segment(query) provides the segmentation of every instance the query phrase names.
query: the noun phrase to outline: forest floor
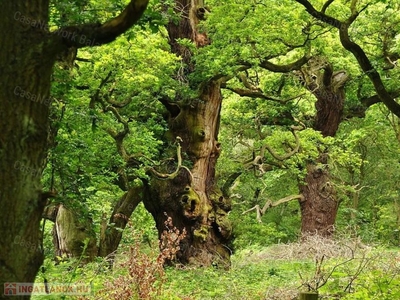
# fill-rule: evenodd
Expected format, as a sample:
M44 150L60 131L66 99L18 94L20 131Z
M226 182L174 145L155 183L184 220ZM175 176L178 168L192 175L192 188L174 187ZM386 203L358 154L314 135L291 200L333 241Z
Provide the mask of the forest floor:
M109 270L101 260L81 267L74 267L74 262L69 261L53 267L48 266L46 273L38 275L37 282L43 282L44 278L49 282L70 278L69 282L89 283L93 286L91 295L77 297L80 299L205 299L259 299L282 300L297 299L300 291L318 291L320 299L367 299L389 300L400 299L400 255L397 250L365 245L358 240L333 241L312 237L301 243L279 244L261 248L253 246L239 251L232 255L232 262L229 270L217 265L209 268L177 267L162 268L156 259L155 249L143 251L134 246L127 247L120 255L113 269ZM52 296L33 296L32 299L52 299ZM61 297L57 295L53 299L78 299L70 296Z
M245 249L233 255L231 268L228 272L217 268L209 269L167 270L168 280L163 288L171 294L175 291L185 299L259 299L282 300L298 299L299 291L318 291L320 299L400 299L400 254L395 250L367 246L356 240L349 240L342 242L312 238L302 243L278 244L262 249Z

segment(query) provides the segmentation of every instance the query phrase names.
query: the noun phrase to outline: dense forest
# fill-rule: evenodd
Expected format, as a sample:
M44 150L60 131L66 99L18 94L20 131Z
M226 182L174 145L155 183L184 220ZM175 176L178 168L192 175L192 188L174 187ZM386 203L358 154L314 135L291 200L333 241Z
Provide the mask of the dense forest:
M55 1L45 0L3 1L1 10L0 103L0 299L158 299L400 299L400 105L399 101L400 3L396 0L281 0L277 1L151 0L112 1L92 0Z

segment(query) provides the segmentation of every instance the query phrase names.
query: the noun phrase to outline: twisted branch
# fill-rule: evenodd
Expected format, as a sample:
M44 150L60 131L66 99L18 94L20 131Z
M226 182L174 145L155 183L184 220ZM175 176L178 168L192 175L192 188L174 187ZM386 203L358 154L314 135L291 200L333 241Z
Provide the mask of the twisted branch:
M152 174L156 176L157 179L164 180L170 180L176 178L181 168L185 169L189 174L191 177L191 181L189 182L193 182L193 176L189 169L185 166L182 165L181 146L181 144L183 141L181 137L177 136L176 138L177 150L177 161L178 163L176 169L173 173L167 174L165 173L161 173L155 170L152 166L149 170Z
M261 153L264 154L265 150L266 149L276 160L281 161L287 160L289 158L294 155L299 151L300 145L300 140L298 135L297 134L298 129L299 131L299 127L291 126L293 136L295 137L296 144L295 148L291 151L283 155L280 155L275 152L272 148L272 147L267 144L264 144L262 147Z
M280 199L275 202L273 202L269 198L261 210L260 205L256 205L252 208L243 212L242 215L254 210L256 210L257 218L258 223L262 223L261 217L266 213L269 208L275 207L281 204L285 203L298 199L302 201L304 200L304 196L301 194L297 194L299 195L291 195Z
M351 6L351 14L348 19L342 22L324 13L330 3L324 6L322 11L317 11L311 3L307 0L294 0L302 5L310 15L319 20L338 29L339 29L339 35L342 46L348 51L352 53L357 60L361 68L369 78L374 87L376 92L380 99L391 112L400 118L400 106L387 90L377 70L373 66L363 49L355 42L350 39L349 32L349 27L356 19L362 11L366 9L368 5L364 6L360 11L356 11L356 1L352 1Z

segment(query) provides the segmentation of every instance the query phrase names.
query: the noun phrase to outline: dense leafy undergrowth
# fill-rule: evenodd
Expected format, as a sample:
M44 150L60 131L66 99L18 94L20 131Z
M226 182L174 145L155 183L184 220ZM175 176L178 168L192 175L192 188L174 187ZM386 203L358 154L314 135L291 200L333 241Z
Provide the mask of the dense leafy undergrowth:
M50 260L46 260L44 272L38 275L36 282L54 282L92 284L92 294L78 297L82 299L250 299L297 299L299 291L318 291L321 299L400 299L400 256L397 250L364 245L358 240L332 241L314 237L310 237L302 242L286 244L277 244L267 247L250 247L236 252L232 257L232 264L229 270L217 265L207 268L181 266L163 268L162 264L166 258L173 256L176 247L173 240L168 249L160 255L153 244L151 248L137 240L133 244L121 248L112 270L108 268L108 261L101 259L79 268L79 262L74 260L65 261L56 266ZM32 299L70 299L70 296L37 296Z

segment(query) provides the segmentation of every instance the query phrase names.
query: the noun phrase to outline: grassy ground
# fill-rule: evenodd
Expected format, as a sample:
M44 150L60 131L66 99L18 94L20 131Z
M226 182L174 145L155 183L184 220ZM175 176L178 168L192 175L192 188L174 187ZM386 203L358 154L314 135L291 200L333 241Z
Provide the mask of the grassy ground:
M37 282L43 282L45 276L48 282L92 283L94 292L91 296L80 297L82 299L138 299L142 298L155 299L250 299L274 299L278 300L297 299L299 291L318 290L321 299L389 299L400 299L400 257L396 250L392 250L366 246L356 240L330 241L314 238L302 243L281 244L263 248L250 248L239 251L232 256L232 265L228 271L216 266L209 268L171 267L164 270L156 260L156 252L144 252L136 248L121 253L113 271L107 269L105 261L100 260L81 268L76 267L76 262L70 261L55 267L48 261L47 272L38 276ZM34 296L33 299L51 299L51 296ZM60 299L59 295L53 299Z

